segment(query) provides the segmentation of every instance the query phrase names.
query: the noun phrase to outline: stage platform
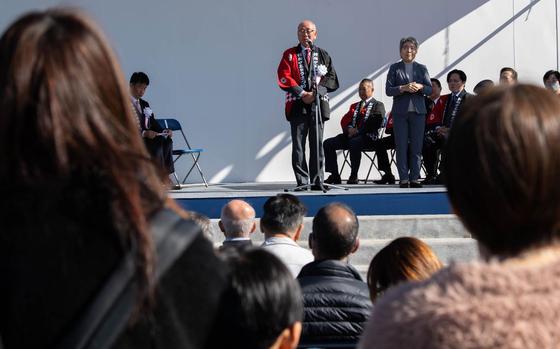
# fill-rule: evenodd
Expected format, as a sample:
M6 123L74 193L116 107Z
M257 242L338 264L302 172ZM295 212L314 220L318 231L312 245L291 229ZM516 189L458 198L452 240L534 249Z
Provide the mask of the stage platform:
M299 197L305 204L308 209L307 216L312 217L323 206L334 201L342 202L350 206L358 216L397 215L431 215L450 214L451 212L444 186L428 186L418 189L402 189L395 185L358 184L360 185L342 185L349 190L332 189L325 193L318 191L289 192ZM261 217L263 204L269 197L280 193L284 193L284 189L294 188L296 184L289 182L277 182L275 183L232 183L212 184L207 188L202 185L186 185L180 190L171 190L170 194L183 208L201 213L212 219L219 218L221 209L230 199L242 199L248 202L255 208L257 217Z

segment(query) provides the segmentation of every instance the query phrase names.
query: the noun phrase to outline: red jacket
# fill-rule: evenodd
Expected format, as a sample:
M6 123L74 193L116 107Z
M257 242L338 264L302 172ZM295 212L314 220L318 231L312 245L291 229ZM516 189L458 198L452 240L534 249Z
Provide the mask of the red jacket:
M426 126L440 125L443 123L443 119L445 108L449 95L441 95L437 102L433 107L430 112L426 117ZM389 113L385 133L390 134L393 132L393 120L392 115L393 114Z
M283 54L277 70L277 81L280 88L286 92L285 116L289 121L292 117L292 113L299 114L302 109L306 108L310 109L310 105L305 105L298 96L302 89L306 91L312 91L307 64L304 60L301 63L302 70L298 61L298 53L301 46L296 46L286 50ZM321 79L317 91L320 97L321 112L323 120L327 120L330 116L330 112L327 93L335 91L339 86L338 79L330 57L326 51L316 46L313 49L313 55L317 55L318 60L317 63L326 66L328 72ZM304 79L302 83L302 75Z

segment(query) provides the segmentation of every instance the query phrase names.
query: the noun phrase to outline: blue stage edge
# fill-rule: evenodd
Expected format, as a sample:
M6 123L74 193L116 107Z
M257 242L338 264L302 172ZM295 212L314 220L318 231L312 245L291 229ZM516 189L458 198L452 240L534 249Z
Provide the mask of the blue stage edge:
M292 193L300 198L305 204L308 210L307 216L313 216L323 206L332 202L342 202L350 206L357 215L369 216L382 215L427 215L450 214L451 212L445 189L441 187L418 189L380 189L376 188L357 188L350 191L335 190L327 193L317 192ZM270 190L250 191L242 190L238 192L234 190L223 192L216 192L211 190L207 192L202 191L185 193L175 192L171 195L183 208L201 213L211 218L219 218L221 209L227 202L233 199L242 199L248 202L255 208L257 217L262 217L262 206L269 197L283 191Z

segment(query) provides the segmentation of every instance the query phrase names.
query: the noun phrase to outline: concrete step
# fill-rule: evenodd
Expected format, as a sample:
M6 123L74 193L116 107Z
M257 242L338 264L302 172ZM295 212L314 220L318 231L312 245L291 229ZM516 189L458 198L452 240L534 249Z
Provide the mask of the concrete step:
M358 216L360 226L359 233L360 239L393 239L402 236L412 236L423 239L428 238L471 238L469 234L455 215L396 215L392 216ZM213 218L211 229L211 240L216 243L221 243L224 238L218 227L218 220ZM312 226L312 217L308 217L304 219L304 228L300 240L306 242ZM263 241L264 237L259 227L259 220L257 220L257 230L251 237L253 241L258 242Z
M479 258L479 254L477 244L475 240L470 238L430 238L426 239L420 239L430 246L441 261L446 265L452 262L468 262ZM350 262L355 265L368 265L374 256L384 247L392 241L392 239L368 239L364 240L360 240L360 248L356 253L350 256Z

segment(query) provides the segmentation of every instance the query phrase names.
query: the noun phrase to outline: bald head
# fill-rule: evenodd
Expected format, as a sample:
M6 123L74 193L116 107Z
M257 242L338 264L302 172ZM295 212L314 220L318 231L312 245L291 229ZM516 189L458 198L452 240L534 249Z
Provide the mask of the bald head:
M340 203L332 203L319 210L313 220L313 233L310 241L312 245L313 253L316 259L335 259L340 260L345 258L356 250L358 245L358 220L351 208L344 204Z
M229 202L222 208L220 220L219 224L220 228L226 237L230 238L239 237L248 237L256 229L255 220L255 210L245 201L236 199Z
M307 47L309 46L309 42L314 42L317 36L317 30L316 26L311 20L305 20L298 24L298 40L302 46Z

